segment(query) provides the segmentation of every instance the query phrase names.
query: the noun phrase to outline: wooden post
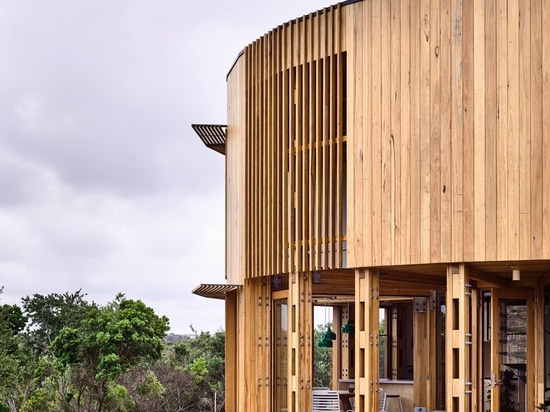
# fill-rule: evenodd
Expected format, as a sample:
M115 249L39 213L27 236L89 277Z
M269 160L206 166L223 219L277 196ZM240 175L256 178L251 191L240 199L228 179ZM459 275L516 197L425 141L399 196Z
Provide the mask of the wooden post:
M337 340L334 342L332 359L333 359L332 368L333 370L332 385L333 389L338 387L338 378L347 378L347 364L346 359L347 337L339 332L344 322L344 314L340 306L335 306L332 310L332 329L337 335Z
M270 283L268 278L245 279L244 296L244 311L247 315L245 319L243 338L244 344L244 352L239 351L239 361L241 366L245 371L245 405L256 404L260 410L270 410L271 386L270 379L271 371L270 367L271 363L271 329L270 312L271 306Z
M531 398L535 400L535 405L538 405L544 402L545 398L545 369L543 365L545 365L545 310L545 300L544 285L541 283L534 291L534 298L533 321L529 323L532 327L530 325L529 332L533 338L533 345L530 344L530 349L532 347L534 352L532 365L535 367L534 376L537 385L534 389L534 396ZM532 293L530 296L530 301L531 299Z
M237 411L237 397L238 381L237 376L238 354L239 354L237 342L237 294L238 292L226 293L225 300L225 407L227 412L233 412Z
M290 338L289 363L290 367L289 374L290 379L288 405L288 412L300 412L311 411L312 407L313 367L313 310L312 291L311 272L295 273L290 274L289 291L289 303L290 317L289 332ZM266 409L258 407L258 410L270 410Z
M394 303L391 308L391 362L392 369L391 370L391 380L398 380L398 371L397 367L398 363L398 312L397 307Z
M414 353L414 405L427 407L427 411L435 408L436 402L436 379L437 371L436 356L431 356L428 354L436 354L437 349L436 342L436 318L435 295L433 292L431 297L420 298L416 298L414 307L413 320L414 327L413 332L413 340L415 348ZM425 304L421 299L426 299ZM422 303L419 308L418 302Z
M355 350L355 411L369 411L374 412L379 410L378 400L379 378L379 279L378 272L373 269L356 269L355 318L356 325L355 334L356 343Z
M333 327L340 339L340 351L337 363L339 364L333 363L333 367L335 371L340 371L339 377L343 379L349 379L354 377L352 358L354 356L352 342L352 334L337 332L350 321L350 314L348 306L339 306L334 312L334 317L333 315L334 322ZM336 321L337 317L336 316L338 313L338 322Z
M446 412L457 412L470 411L472 404L471 352L472 338L470 314L471 308L471 292L469 282L469 277L465 264L448 264L447 271L447 310L446 333L447 340L446 353L446 375L447 387Z

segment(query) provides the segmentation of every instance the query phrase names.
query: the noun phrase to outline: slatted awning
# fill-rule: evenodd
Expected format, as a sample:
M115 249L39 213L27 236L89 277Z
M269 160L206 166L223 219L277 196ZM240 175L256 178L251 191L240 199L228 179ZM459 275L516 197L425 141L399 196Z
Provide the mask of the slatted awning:
M225 151L226 135L227 126L225 125L191 124L192 127L206 146L211 149L221 154L225 155Z
M240 285L228 284L201 284L195 288L192 293L200 296L208 298L221 299L225 299L226 293L239 289Z

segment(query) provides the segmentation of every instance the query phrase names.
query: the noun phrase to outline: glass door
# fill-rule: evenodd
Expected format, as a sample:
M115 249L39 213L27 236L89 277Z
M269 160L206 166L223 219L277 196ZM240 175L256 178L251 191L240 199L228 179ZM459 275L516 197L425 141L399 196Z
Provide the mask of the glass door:
M526 384L528 336L527 335L527 299L499 298L499 316L500 338L499 340L500 392L500 411L512 412L517 411L522 412L526 410Z
M528 359L533 356L531 347L529 315L532 302L528 291L519 289L514 290L500 289L495 289L490 293L485 293L483 298L484 316L490 324L485 324L483 333L486 351L484 349L484 357L490 358L490 379L485 379L484 403L488 411L511 412L527 412L531 403L528 399L528 388L529 384L528 373Z
M273 399L274 411L279 412L283 412L287 411L288 376L288 300L286 295L286 291L282 292L277 292L273 294L273 343L274 347L272 351L273 361L272 363L273 367Z

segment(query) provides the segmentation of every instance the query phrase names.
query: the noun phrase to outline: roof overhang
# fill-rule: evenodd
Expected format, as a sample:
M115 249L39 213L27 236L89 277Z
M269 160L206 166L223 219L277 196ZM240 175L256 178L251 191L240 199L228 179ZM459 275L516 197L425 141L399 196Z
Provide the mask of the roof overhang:
M206 146L211 149L221 154L225 155L225 151L226 135L227 125L199 124L192 124L191 126Z
M194 289L193 289L192 293L206 298L220 299L224 300L226 293L234 291L241 287L241 285L227 284L201 284Z

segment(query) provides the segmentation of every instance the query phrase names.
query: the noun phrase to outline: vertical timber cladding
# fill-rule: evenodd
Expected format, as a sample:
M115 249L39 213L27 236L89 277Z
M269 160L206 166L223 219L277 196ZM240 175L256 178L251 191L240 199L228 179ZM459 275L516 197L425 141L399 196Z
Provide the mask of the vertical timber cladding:
M312 407L313 365L313 304L311 272L306 273L291 273L289 287L290 332L290 348L289 352L290 380L288 399L288 412L310 411Z
M228 78L228 110L227 119L228 123L226 147L226 234L225 246L226 250L226 278L229 284L242 284L246 267L244 259L245 243L245 226L246 210L243 201L245 190L245 162L243 157L245 152L244 130L245 124L245 97L244 93L245 75L245 63L243 59L238 59L232 69L231 74Z
M345 143L346 55L342 33L344 22L340 4L280 26L245 48L246 70L245 90L246 94L245 159L245 201L246 277L344 267L345 223Z
M355 320L356 324L355 337L356 341L355 352L355 411L378 411L379 367L379 276L377 271L372 269L360 269L355 272Z
M464 264L452 264L447 266L447 303L446 326L446 380L447 384L446 411L455 412L468 411L472 410L472 399L478 396L474 393L472 382L471 360L472 356L472 333L471 320L472 299L471 286L469 282L469 275Z
M350 195L350 253L355 267L444 262L547 259L550 242L550 224L544 200L550 195L549 166L543 160L550 155L550 77L545 75L550 69L550 26L544 23L550 18L550 8L545 0L420 0L416 1L372 0L346 6L348 28L346 35L349 69L349 146L350 181L354 190Z

